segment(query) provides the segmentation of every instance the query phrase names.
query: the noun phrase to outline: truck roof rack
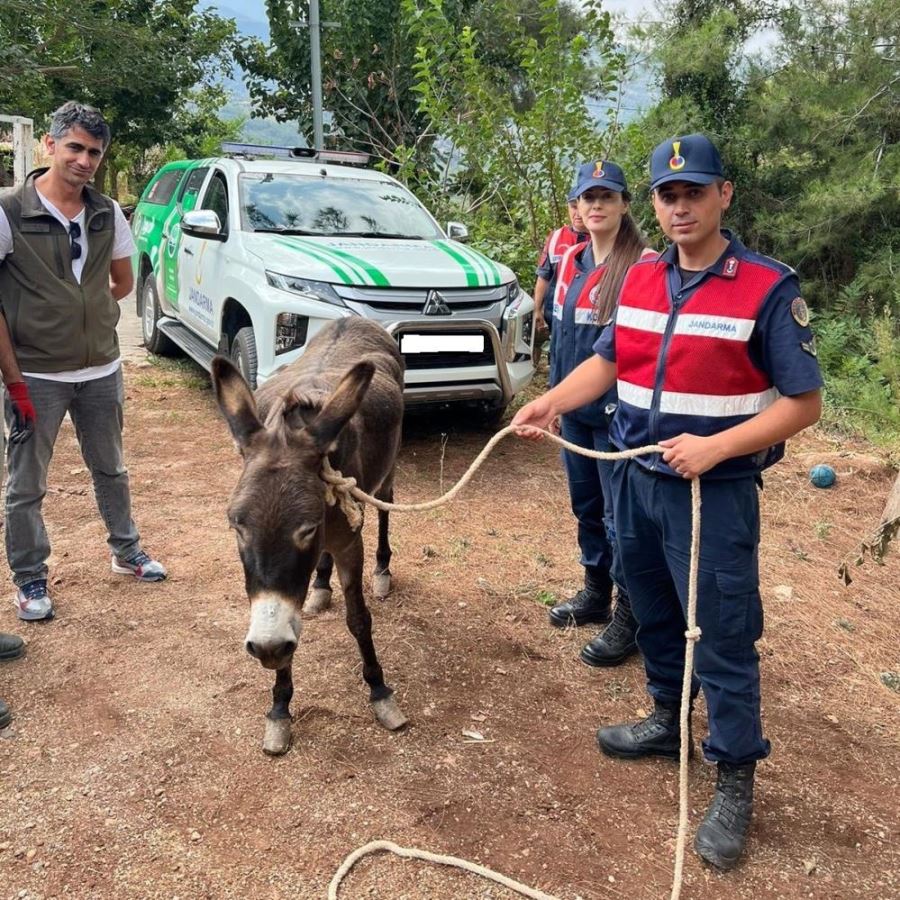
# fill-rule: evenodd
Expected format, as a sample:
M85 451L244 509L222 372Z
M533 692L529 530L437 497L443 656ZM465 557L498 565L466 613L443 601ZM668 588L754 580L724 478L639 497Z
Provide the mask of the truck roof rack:
M234 142L222 142L221 147L222 153L227 156L249 159L266 158L287 159L285 160L305 159L321 162L357 166L368 166L370 161L370 155L362 152L333 150L323 150L317 151L313 148L255 144Z

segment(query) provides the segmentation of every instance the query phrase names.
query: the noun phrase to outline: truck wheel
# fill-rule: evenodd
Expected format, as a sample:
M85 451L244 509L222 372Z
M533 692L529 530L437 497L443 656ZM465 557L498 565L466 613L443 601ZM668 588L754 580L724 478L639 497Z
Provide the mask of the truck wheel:
M230 357L252 390L257 388L257 353L253 327L248 326L240 329L235 336L231 346Z
M496 429L501 425L507 410L507 404L497 406L484 408L480 410L477 418L478 424L485 428Z
M142 288L143 313L141 319L141 327L143 343L149 352L162 356L174 356L179 354L179 347L158 329L158 321L161 316L154 276L150 273L145 279Z

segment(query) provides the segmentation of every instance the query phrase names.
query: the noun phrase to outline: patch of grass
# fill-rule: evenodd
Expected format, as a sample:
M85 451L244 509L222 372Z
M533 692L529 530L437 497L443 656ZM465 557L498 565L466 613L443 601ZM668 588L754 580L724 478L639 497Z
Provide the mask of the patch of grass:
M855 624L844 618L840 618L835 620L834 624L839 627L851 633L855 631Z
M829 535L833 526L828 522L820 521L815 524L815 532L817 537L821 540L826 539Z
M536 556L536 560L541 566L548 567L554 566L552 560L542 553L538 553Z
M458 538L451 541L450 556L453 559L463 559L467 554L467 552L471 545L467 539L463 538Z
M192 390L209 390L211 386L210 376L205 370L188 358L173 358L148 355L149 368L141 369L139 373L134 376L133 381L139 386L151 388L166 388L182 386Z
M538 592L536 598L539 603L548 607L555 605L557 602L557 596L553 592L543 589Z

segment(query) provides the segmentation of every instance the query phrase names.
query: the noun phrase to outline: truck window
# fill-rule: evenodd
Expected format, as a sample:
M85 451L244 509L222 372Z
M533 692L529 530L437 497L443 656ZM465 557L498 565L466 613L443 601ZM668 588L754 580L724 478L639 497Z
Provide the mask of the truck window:
M162 173L151 185L145 197L143 198L144 202L162 205L167 205L174 194L183 175L185 170L181 169L174 169Z
M218 216L223 232L228 233L228 196L225 178L218 172L214 172L203 198L198 208L214 211Z
M193 169L183 183L178 196L178 202L182 207L184 212L192 210L196 204L198 194L209 170L206 166Z

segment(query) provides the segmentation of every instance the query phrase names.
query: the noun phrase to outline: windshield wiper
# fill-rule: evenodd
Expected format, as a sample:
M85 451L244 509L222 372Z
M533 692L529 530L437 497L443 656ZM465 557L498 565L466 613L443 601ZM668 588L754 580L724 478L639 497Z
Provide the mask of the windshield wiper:
M254 233L272 233L288 235L317 236L322 236L321 232L295 228L279 227L273 227L269 228L263 227L253 229Z
M349 237L372 238L380 238L396 240L426 240L422 235L414 234L394 233L374 231L354 231L352 232L334 232L323 235L329 237Z

